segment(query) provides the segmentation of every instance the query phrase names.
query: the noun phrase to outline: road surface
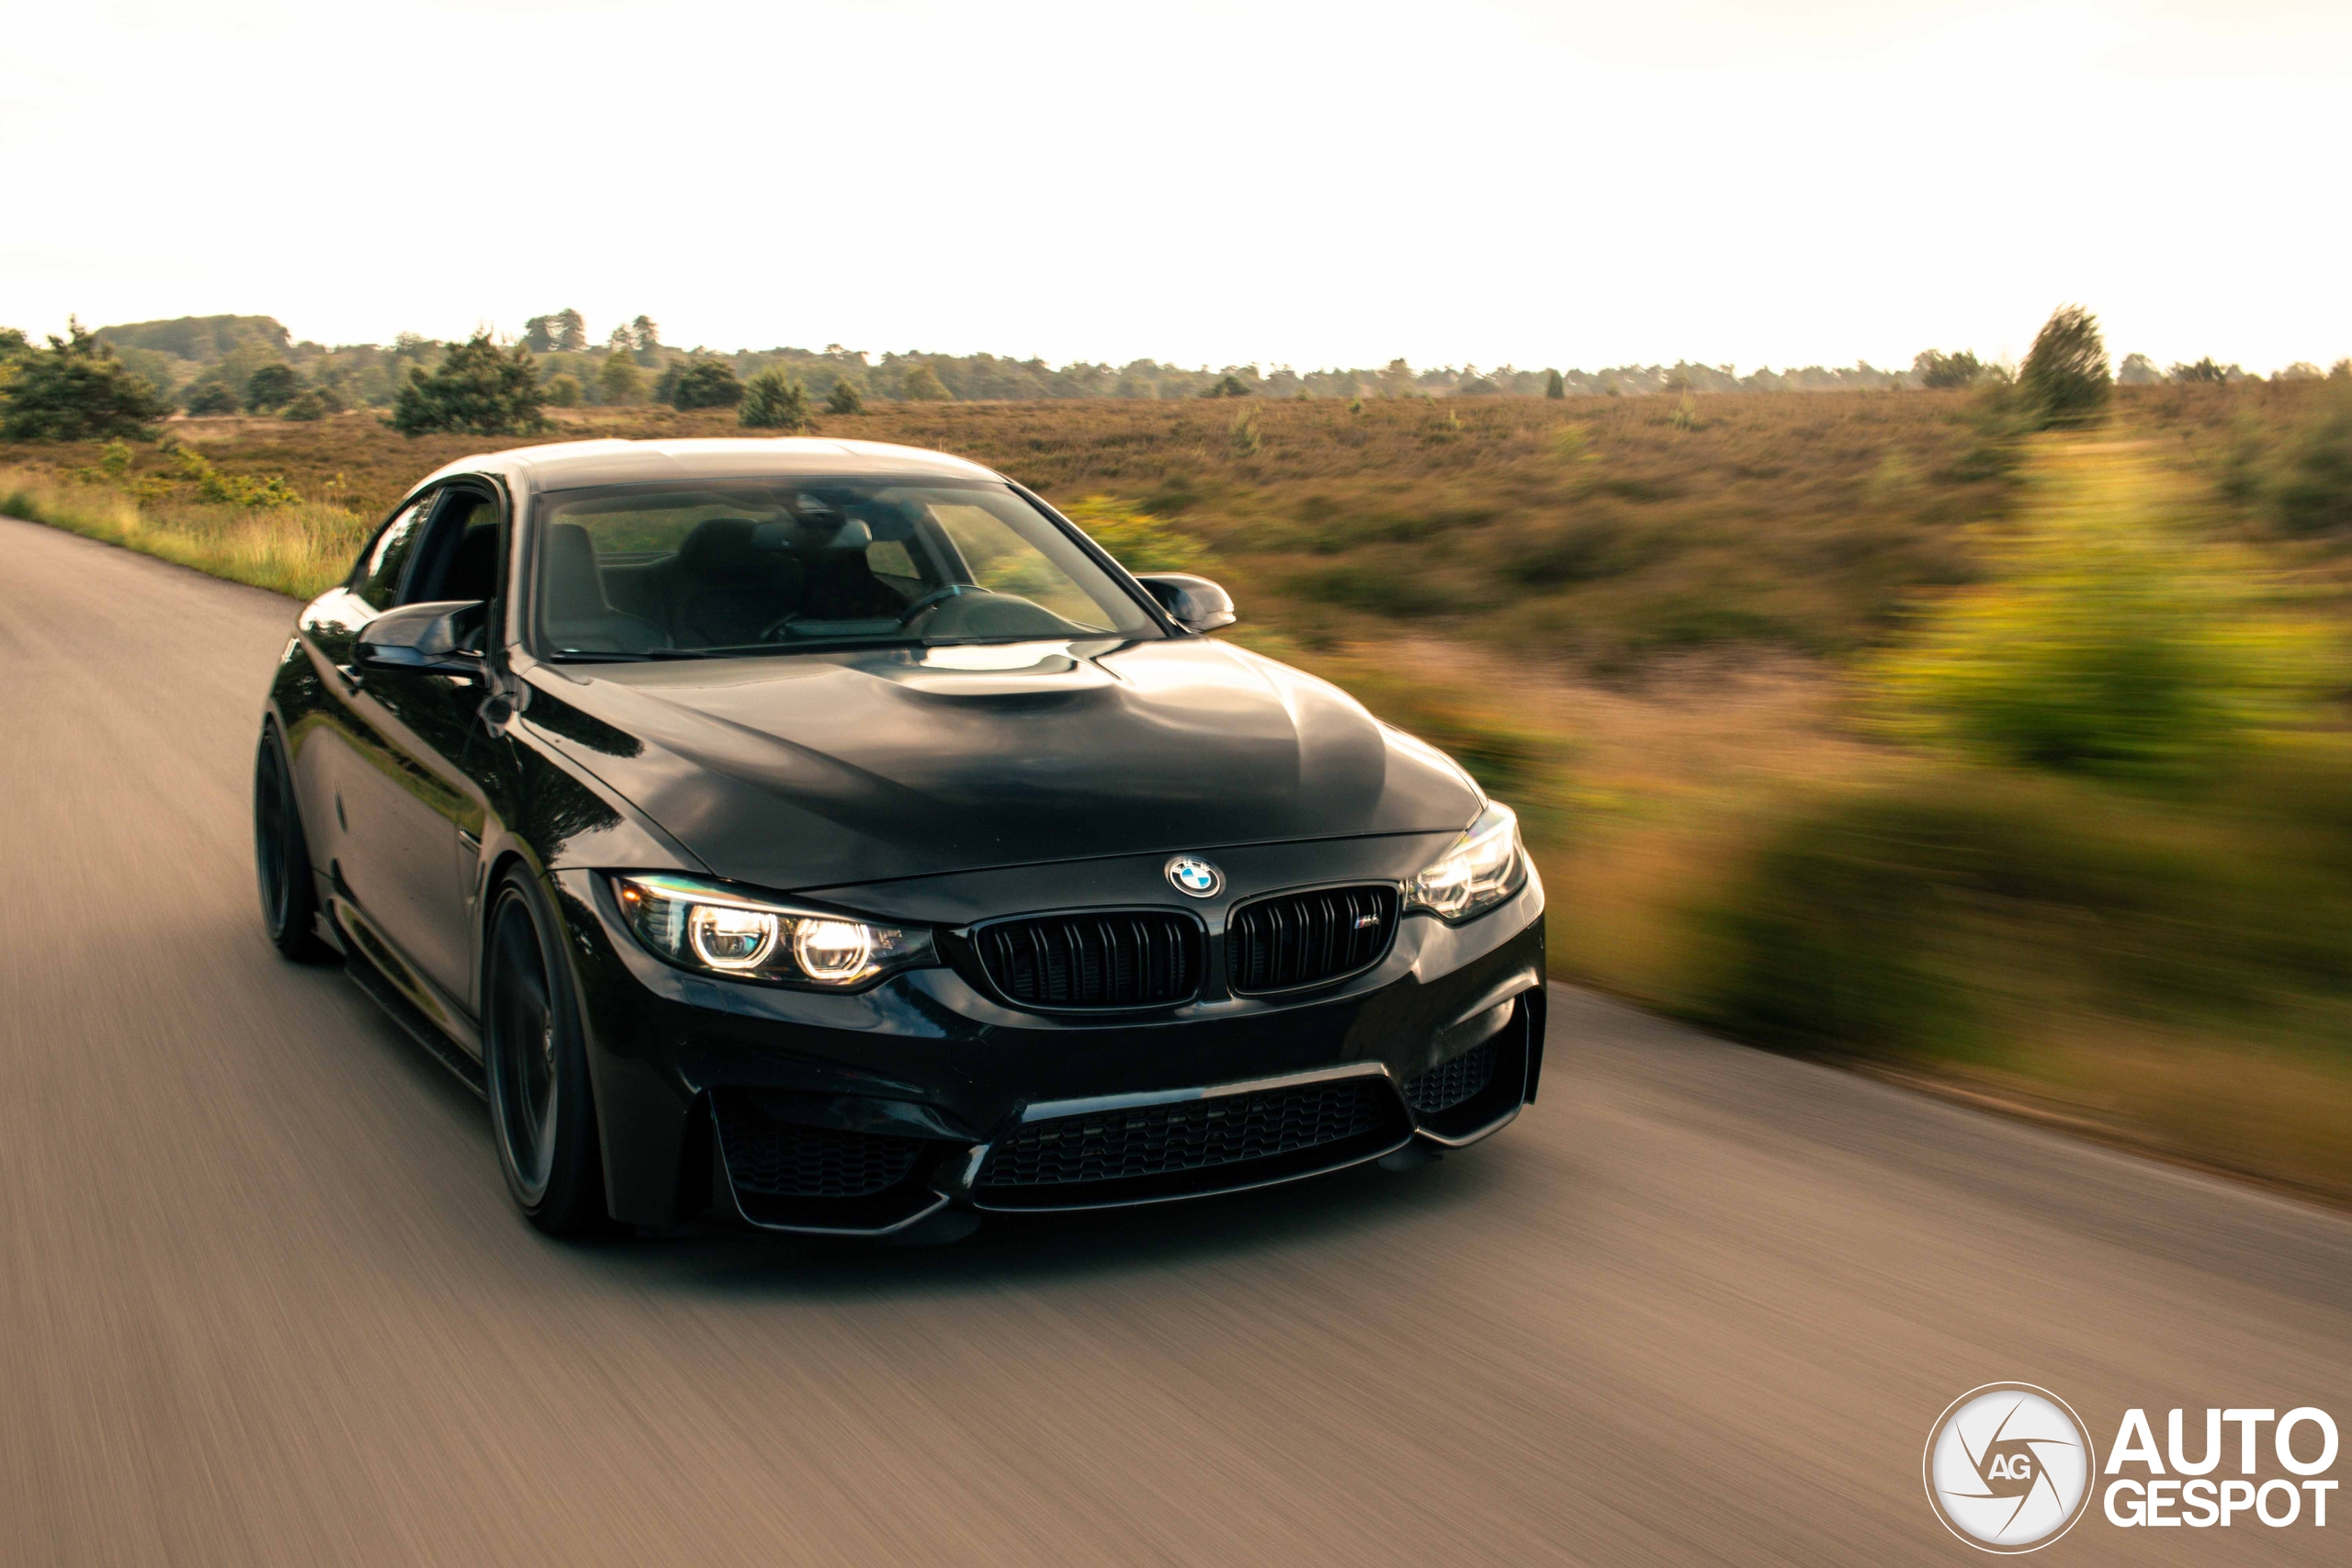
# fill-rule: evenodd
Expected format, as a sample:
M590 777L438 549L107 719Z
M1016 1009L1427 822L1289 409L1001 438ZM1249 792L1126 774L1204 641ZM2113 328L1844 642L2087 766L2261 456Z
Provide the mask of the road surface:
M944 1250L823 1253L757 1236L560 1245L509 1211L480 1104L333 971L290 968L263 941L251 868L247 783L263 687L291 619L288 602L27 524L0 521L0 1558L12 1563L1546 1563L1973 1562L1924 1503L1918 1461L1928 1423L1962 1390L1996 1379L2047 1384L2082 1410L2104 1447L2126 1405L2348 1405L2352 1224L2343 1217L1807 1065L1719 1043L1592 997L1557 992L1544 1101L1492 1144L1404 1176L1368 1170L1274 1193L980 1236ZM2069 1562L2341 1562L2352 1500L2328 1529L2120 1531L2093 1517L2052 1551Z

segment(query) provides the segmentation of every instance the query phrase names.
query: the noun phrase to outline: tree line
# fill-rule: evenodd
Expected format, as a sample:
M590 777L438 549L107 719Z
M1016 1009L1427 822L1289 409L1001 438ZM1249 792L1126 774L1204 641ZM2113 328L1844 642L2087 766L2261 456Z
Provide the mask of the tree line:
M681 409L733 407L751 428L801 429L817 412L856 412L869 401L1547 397L2007 387L2026 374L1965 351L1923 350L1906 371L1871 366L1761 368L1740 376L1731 365L1624 365L1599 370L1442 366L1417 369L1401 357L1378 367L1297 371L1287 366L1181 367L1141 358L1123 365L910 352L872 355L842 347L719 351L665 344L659 322L640 313L594 344L581 311L569 308L529 318L520 339L502 344L486 332L460 343L400 333L390 345L300 343L274 317L193 317L83 329L38 347L22 332L0 328L0 433L20 438L143 428L178 410L194 415L243 413L311 421L359 407L385 410L395 428L505 432L543 428L547 407L666 405ZM2257 378L2210 357L2161 369L2137 353L2110 369L2102 344L2096 367L2099 383L2223 382ZM2352 360L2326 371L2300 362L2274 378L2352 378ZM2075 307L2054 315L2045 337Z

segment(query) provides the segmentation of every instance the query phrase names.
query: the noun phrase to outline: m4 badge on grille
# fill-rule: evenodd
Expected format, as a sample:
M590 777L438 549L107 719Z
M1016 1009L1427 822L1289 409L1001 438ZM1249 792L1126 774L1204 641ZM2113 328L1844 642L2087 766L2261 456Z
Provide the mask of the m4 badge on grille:
M1167 878L1180 892L1197 898L1212 897L1223 890L1226 881L1221 871L1211 863L1197 857L1180 855L1170 860L1164 868Z

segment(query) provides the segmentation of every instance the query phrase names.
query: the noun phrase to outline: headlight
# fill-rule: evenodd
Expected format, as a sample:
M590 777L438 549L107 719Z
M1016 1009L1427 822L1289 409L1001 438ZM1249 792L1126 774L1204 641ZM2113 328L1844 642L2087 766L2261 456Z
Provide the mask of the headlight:
M1514 812L1498 803L1489 802L1480 816L1448 851L1421 873L1407 889L1407 908L1430 911L1455 922L1495 907L1517 893L1526 881L1526 859Z
M613 875L614 895L637 936L656 954L684 968L709 974L835 989L853 988L895 970L936 963L930 932L880 925L756 899L718 886L667 874Z

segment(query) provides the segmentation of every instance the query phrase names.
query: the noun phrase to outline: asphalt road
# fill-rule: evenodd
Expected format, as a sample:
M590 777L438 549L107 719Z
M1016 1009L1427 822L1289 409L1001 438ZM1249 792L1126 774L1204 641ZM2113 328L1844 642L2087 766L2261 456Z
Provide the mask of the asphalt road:
M509 1211L479 1104L334 973L283 964L260 934L246 797L261 694L291 619L287 602L31 525L0 520L0 1559L12 1563L529 1562L1869 1563L1976 1560L1930 1518L1918 1477L1928 1425L1960 1392L1990 1380L2030 1380L2066 1396L2106 1445L2125 1405L2352 1405L2352 1221L1804 1064L1721 1044L1597 998L1559 991L1543 1102L1491 1144L1405 1176L1368 1170L1271 1194L980 1236L947 1249L827 1254L753 1236L564 1246L540 1237ZM2067 1561L2342 1562L2352 1497L2327 1529L2120 1531L2093 1517L2052 1551Z

